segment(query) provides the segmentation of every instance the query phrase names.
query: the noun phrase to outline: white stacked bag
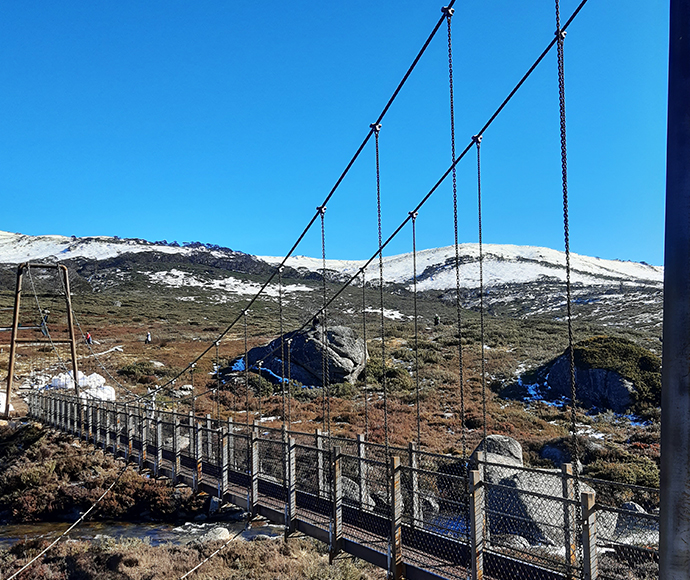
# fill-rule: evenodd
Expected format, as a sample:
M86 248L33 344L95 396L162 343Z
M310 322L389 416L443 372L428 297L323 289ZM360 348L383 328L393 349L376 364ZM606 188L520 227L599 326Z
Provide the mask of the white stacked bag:
M106 401L115 401L116 397L114 388L105 384L106 379L97 373L93 373L88 376L78 370L78 382L80 389L80 397L96 399ZM74 389L73 371L65 373L61 373L54 377L46 388L67 389Z

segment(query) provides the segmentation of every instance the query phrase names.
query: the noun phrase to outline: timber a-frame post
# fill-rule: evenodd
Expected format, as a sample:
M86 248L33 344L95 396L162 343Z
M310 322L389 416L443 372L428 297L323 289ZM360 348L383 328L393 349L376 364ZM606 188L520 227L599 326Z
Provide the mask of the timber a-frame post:
M70 291L68 270L66 266L59 264L33 264L28 262L19 265L17 271L15 299L11 337L5 400L4 417L10 419L10 404L14 375L17 345L24 343L48 343L52 344L61 343L69 343L71 352L73 376L75 385L75 394L79 397L78 370L75 336ZM66 312L69 338L65 339L23 339L18 337L20 307L24 272L32 267L43 269L56 269L59 275L63 275L63 285L65 292Z

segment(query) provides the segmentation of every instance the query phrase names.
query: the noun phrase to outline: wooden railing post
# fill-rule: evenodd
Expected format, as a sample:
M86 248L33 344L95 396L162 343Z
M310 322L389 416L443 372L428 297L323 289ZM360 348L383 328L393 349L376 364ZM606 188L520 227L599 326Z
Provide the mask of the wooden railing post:
M173 449L174 459L172 471L173 475L172 481L173 485L177 485L180 480L181 454L180 436L180 421L179 416L175 411L173 414L174 418L173 433Z
M194 491L197 492L201 483L203 471L202 456L203 451L202 442L202 427L199 422L195 422L194 452L195 462Z
M583 524L582 529L583 555L583 574L584 580L597 580L599 575L596 542L597 544L597 530L595 504L595 492L581 492L581 500Z
M369 508L367 479L366 452L366 444L365 435L361 434L357 434L358 473L359 493L359 503L361 511Z
M343 532L342 503L342 484L341 447L337 446L331 449L331 459L332 491L331 496L332 506L332 510L329 534L329 560L331 564L341 551Z
M231 469L235 470L235 432L234 423L232 418L228 418L227 426L228 432L228 464Z
M315 443L317 451L317 497L324 497L325 493L325 470L324 461L323 438L323 432L319 429L315 429Z
M105 407L105 432L104 449L107 453L109 447L111 446L111 409L112 405L110 402L106 402ZM115 456L115 452L113 448L113 453Z
M212 429L212 424L211 415L207 413L206 418L206 458L209 463L213 463L214 461Z
M421 499L419 493L418 453L417 452L417 447L414 442L410 442L408 446L410 474L412 518L411 527L423 527L423 515L421 507Z
M222 500L227 489L228 475L229 470L228 459L229 455L228 451L229 447L229 435L227 427L224 426L217 429L220 448L220 471L218 485L218 497Z
M565 463L561 465L562 479L562 489L564 501L563 505L564 521L564 540L566 563L566 574L569 579L575 578L577 566L577 533L575 528L576 522L576 512L573 473L573 465L569 463Z
M258 429L255 422L250 434L249 458L250 482L249 499L250 497L250 506L248 506L248 511L252 516L256 516L256 507L258 503L258 486L259 464L260 459L259 454Z
M127 445L126 450L126 461L129 461L132 455L133 441L133 411L130 406L126 402L125 406L125 410L126 432L127 430L126 441Z
M287 491L286 500L286 512L285 516L286 520L285 532L286 536L294 532L296 528L295 522L296 522L296 456L295 439L291 437L288 438L287 459L286 465L287 469L285 477Z
M472 470L470 474L470 536L472 566L471 575L472 580L482 580L484 571L484 563L483 559L485 543L486 520L485 503L485 490L479 470Z
M404 569L402 547L402 518L403 506L401 482L401 462L399 457L395 456L391 458L391 481L389 482L391 493L391 531L389 569L389 578L396 580L402 580L404 577Z
M139 466L140 471L144 469L147 456L148 432L148 415L145 406L143 409L143 416L142 413L142 407L138 405L138 415L140 431L140 441Z
M154 476L159 478L162 461L163 451L163 442L162 421L160 416L160 412L157 408L155 412L156 442L156 456L154 468Z

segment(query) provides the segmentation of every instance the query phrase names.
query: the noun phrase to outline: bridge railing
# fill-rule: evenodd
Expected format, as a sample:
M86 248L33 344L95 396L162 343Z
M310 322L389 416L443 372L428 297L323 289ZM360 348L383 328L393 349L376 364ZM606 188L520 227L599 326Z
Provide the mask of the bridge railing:
M570 466L549 470L486 461L480 452L471 460L419 450L415 445L390 448L358 438L329 437L318 430L309 433L242 424L136 405L80 399L64 391L39 391L29 395L30 416L55 428L76 435L143 468L245 507L252 514L261 514L286 525L286 531L301 531L328 543L332 557L343 550L388 569L391 577L422 578L578 578L647 578L658 560L658 490L582 477L576 479Z

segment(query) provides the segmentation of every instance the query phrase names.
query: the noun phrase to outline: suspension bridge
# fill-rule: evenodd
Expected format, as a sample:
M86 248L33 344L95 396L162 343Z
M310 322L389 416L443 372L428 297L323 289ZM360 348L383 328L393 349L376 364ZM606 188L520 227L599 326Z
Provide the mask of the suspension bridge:
M482 127L462 146L456 144L452 37L453 1L447 6L414 60L340 176L280 264L228 327L174 377L144 395L133 393L118 383L118 401L101 401L81 395L77 380L66 390L33 390L27 395L28 417L84 440L144 470L245 508L251 517L262 516L285 527L286 536L297 531L327 543L331 560L348 553L386 569L390 578L584 578L619 578L601 566L601 558L610 553L625 567L659 563L659 490L584 477L579 472L571 292L564 52L566 31L588 1L583 0L563 22L556 0L555 35ZM482 142L486 132L550 52L556 51L559 115L567 310L563 329L569 343L571 392L569 412L574 462L554 471L497 461L487 423L487 383L482 244ZM460 457L430 452L421 436L417 296L416 226L428 200L445 186L450 186L454 228L457 330L457 388L462 450ZM450 165L385 240L381 225L381 136L386 115L428 47L443 30L448 46ZM361 285L365 313L367 284L378 291L378 328L368 331L380 337L381 379L376 391L364 390L364 412L380 397L382 424L380 441L369 440L368 432L353 438L336 435L332 419L331 372L327 352L331 308L338 297L350 286ZM320 228L323 269L320 306L294 333L313 326L319 329L322 347L321 428L313 432L298 431L289 420L291 343L283 317L283 267L312 227ZM408 227L412 235L413 267L416 438L406 446L391 444L386 364L388 351L384 312L383 254L389 243ZM457 166L466 157L476 162L479 242L480 353L477 372L482 396L482 444L471 454L466 441L466 363L462 340L463 316L460 300ZM336 291L328 293L326 270L327 205L355 163L373 148L370 160L375 173L378 245L367 262ZM279 379L283 428L265 427L250 421L250 370L262 368L263 359L249 365L247 331L251 309L271 283L278 282L279 336L274 352L284 364ZM47 266L27 263L19 267L6 392L6 413L9 417L17 349L23 344L68 345L70 352L62 362L75 378L79 376L76 348L86 338L73 317L67 268L56 266L69 323L61 336L52 335L33 287L45 339L20 339L19 313L25 275ZM197 413L195 402L220 388L219 344L233 331L244 333L243 393L245 397L244 422ZM165 402L177 379L211 360L218 384L169 406ZM377 276L367 280L365 274L378 266ZM630 507L631 500L646 509L637 512ZM366 343L367 319L362 317Z

